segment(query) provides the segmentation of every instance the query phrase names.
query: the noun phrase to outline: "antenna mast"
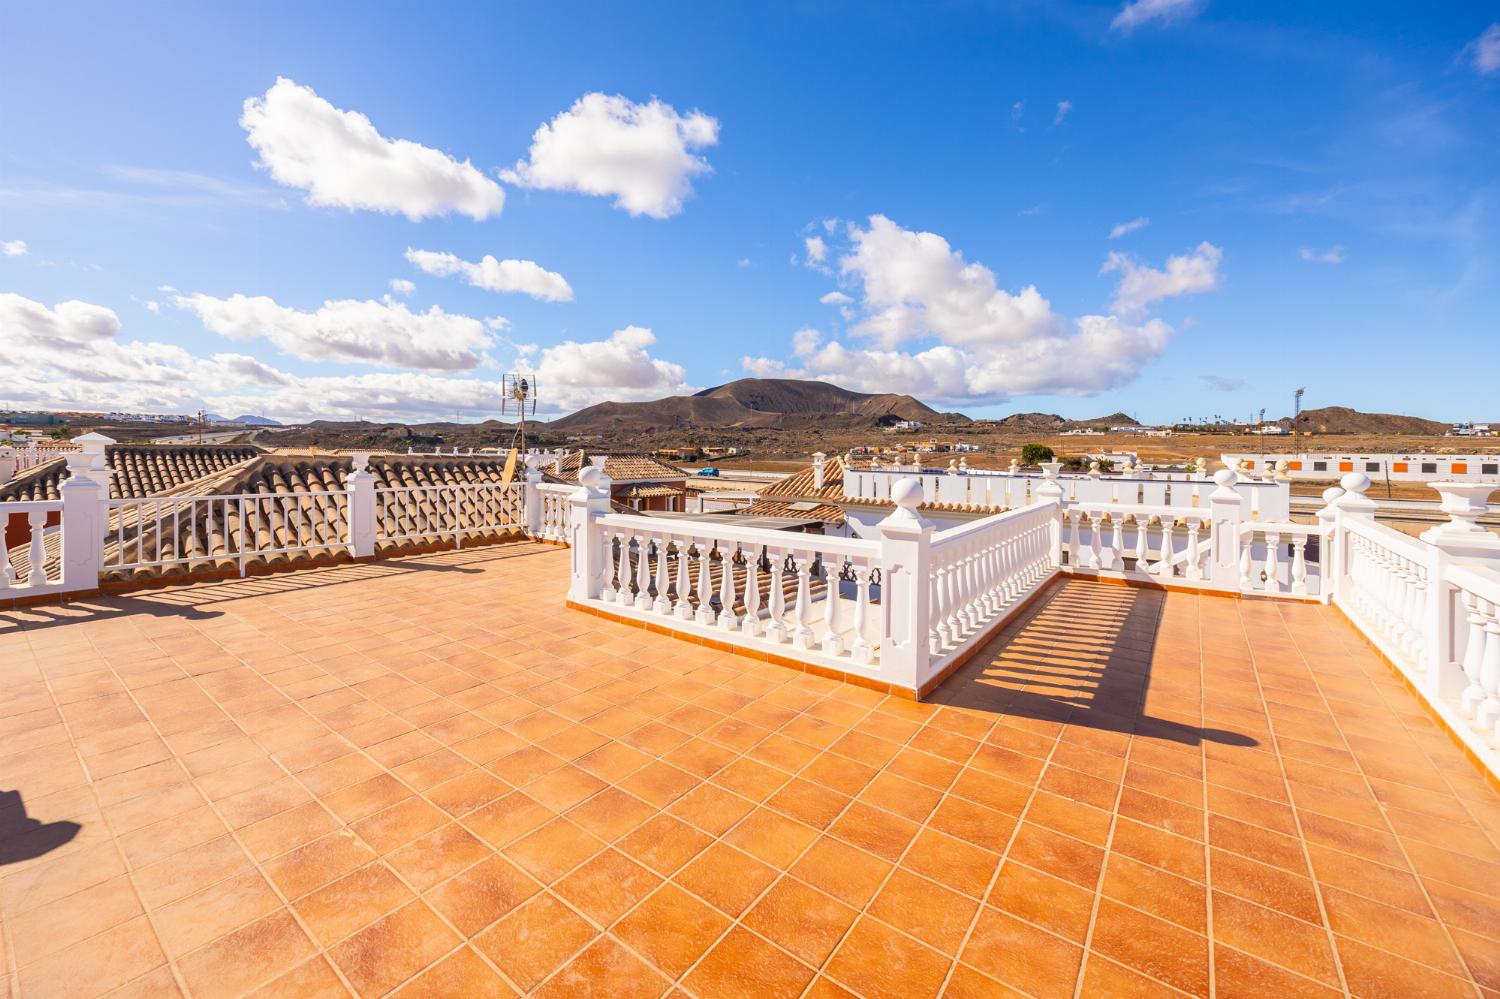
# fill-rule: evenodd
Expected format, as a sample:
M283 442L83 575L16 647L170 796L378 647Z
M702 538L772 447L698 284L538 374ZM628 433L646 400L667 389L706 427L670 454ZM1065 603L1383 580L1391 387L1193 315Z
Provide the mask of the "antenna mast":
M519 418L516 435L513 439L513 443L518 439L520 453L525 454L527 449L526 436L526 419L529 404L531 416L535 418L536 395L537 387L534 380L522 374L513 373L503 376L502 416L509 407L514 407Z

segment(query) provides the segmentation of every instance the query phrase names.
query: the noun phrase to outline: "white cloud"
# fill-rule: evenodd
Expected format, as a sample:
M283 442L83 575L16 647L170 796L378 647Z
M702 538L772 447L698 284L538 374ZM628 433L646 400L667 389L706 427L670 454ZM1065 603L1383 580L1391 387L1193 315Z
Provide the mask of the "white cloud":
M1025 110L1025 100L1018 100L1012 104L1010 115L1012 121L1018 122L1023 118Z
M416 289L415 283L409 280L397 278L390 280L389 285L393 293L403 296L409 296L415 293Z
M1129 221L1120 223L1111 228L1108 239L1116 239L1147 227L1150 223L1150 218L1141 216Z
M826 305L847 305L852 304L853 299L845 293L838 291L833 291L827 293L820 297L819 302Z
M478 220L499 214L504 204L504 189L465 160L461 162L442 152L405 139L387 139L362 113L340 110L305 86L280 77L265 95L246 100L240 122L263 167L280 184L305 190L309 204L403 214L413 221L457 212Z
M18 257L26 255L29 252L27 244L24 240L18 239L0 243L0 254L9 257Z
M1111 21L1111 29L1129 33L1136 28L1153 21L1169 22L1194 16L1201 10L1199 0L1129 0Z
M682 212L684 199L692 194L692 178L712 171L707 161L693 152L717 144L719 121L695 109L684 115L657 99L641 105L620 96L594 92L586 95L535 131L527 160L518 161L514 169L502 172L503 179L520 186L615 197L615 205L632 214L664 219Z
M818 236L809 236L804 240L808 262L815 264L821 264L826 261L827 253L827 246L823 238Z
M1169 257L1164 269L1158 270L1139 263L1128 255L1117 251L1110 253L1100 273L1119 272L1121 276L1111 307L1119 314L1130 316L1142 314L1148 305L1160 299L1217 290L1223 282L1217 268L1222 258L1222 249L1204 241L1190 253Z
M195 294L175 297L175 305L196 313L207 329L238 341L265 337L280 350L305 360L358 362L393 367L441 371L469 370L483 364L492 341L481 321L463 315L447 313L435 305L426 312L413 312L403 303L388 299L383 301L329 300L313 313L282 306L269 297L237 294L224 298Z
M1056 108L1053 125L1060 125L1070 113L1073 107L1072 101L1064 99L1058 102Z
M149 311L153 313L159 313L161 308L161 303L156 300L146 300L141 304Z
M651 329L629 326L614 332L608 340L585 342L566 341L557 345L543 348L534 368L540 397L549 405L562 410L571 410L602 401L639 401L695 391L687 382L685 369L681 365L652 357L648 350L656 339Z
M1473 68L1484 76L1500 72L1500 21L1491 25L1466 48L1471 54Z
M1308 247L1304 247L1299 250L1299 255L1302 260L1312 262L1328 264L1340 264L1346 259L1345 248L1341 245L1335 245L1326 250L1321 251Z
M748 258L741 258L736 262L736 266L741 269L747 269L753 267L753 262Z
M63 409L190 413L205 408L221 412L255 412L288 422L317 418L332 419L415 420L450 417L456 410L480 416L499 416L503 394L501 382L471 377L448 377L418 372L382 372L351 375L294 376L246 354L222 353L200 358L175 345L121 339L122 323L110 308L76 301L47 306L13 294L0 294L0 325L6 332L7 365L0 365L0 405ZM543 350L540 365L543 409L556 412L608 398L645 398L691 390L680 366L648 356L654 338L648 330L630 327L599 343L568 343ZM520 359L536 355L536 346L516 347Z
M572 301L573 292L569 284L560 274L546 270L533 261L514 259L499 260L488 254L478 263L463 260L453 254L408 248L404 257L424 272L437 276L461 275L469 285L497 292L520 292L545 301Z
M1216 391L1229 392L1237 391L1245 386L1245 381L1241 378L1215 375L1211 374L1201 374L1200 378L1209 388Z
M761 355L742 358L744 369L755 375L816 378L868 392L910 392L924 399L956 404L999 402L1014 396L1037 394L1088 395L1127 383L1164 350L1176 332L1168 323L1141 315L1152 300L1217 288L1218 249L1204 243L1188 257L1172 257L1160 272L1117 254L1106 269L1130 271L1116 296L1131 307L1129 314L1087 315L1071 320L1057 314L1033 285L1014 292L1001 288L993 272L982 264L968 261L939 234L907 230L878 214L863 224L846 225L848 249L837 261L848 288L859 292L857 305L841 291L823 299L830 304L849 304L850 334L865 345L825 339L817 330L803 329L793 335L792 363Z
M937 233L908 231L882 215L874 215L863 229L856 223L849 225L850 252L839 260L842 273L862 286L864 314L852 332L889 349L905 341L932 336L953 344L982 344L1012 341L1053 332L1059 323L1048 302L1030 285L1013 294L997 287L994 273L980 263L969 263Z

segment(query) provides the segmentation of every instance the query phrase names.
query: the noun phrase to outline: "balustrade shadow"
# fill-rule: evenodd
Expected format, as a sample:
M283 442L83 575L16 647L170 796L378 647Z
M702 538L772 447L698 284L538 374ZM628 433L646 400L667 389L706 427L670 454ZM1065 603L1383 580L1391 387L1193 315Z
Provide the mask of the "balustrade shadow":
M930 702L1038 720L1120 732L1192 745L1210 742L1236 746L1256 746L1257 741L1246 734L1149 716L1143 710L1158 647L1162 608L1168 596L1162 591L1113 586L1077 580L1056 584L1031 608L988 643L926 699Z
M18 790L0 791L0 866L22 862L42 856L72 841L82 828L78 823L70 821L42 822L27 815L22 793Z
M268 574L199 581L169 581L156 586L0 610L0 636L15 631L32 631L68 625L84 620L115 619L136 616L204 620L223 615L214 605L261 596L277 595L420 573L456 573L466 575L483 575L485 563L557 553L558 547L519 542L504 542L482 548L383 557L371 562L331 564L281 569Z

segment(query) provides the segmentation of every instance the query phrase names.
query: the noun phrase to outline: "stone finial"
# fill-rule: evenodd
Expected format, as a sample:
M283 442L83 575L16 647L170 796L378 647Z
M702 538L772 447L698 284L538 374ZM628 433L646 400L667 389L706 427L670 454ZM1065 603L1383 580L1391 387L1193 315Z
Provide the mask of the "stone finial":
M602 476L602 465L596 465L592 464L580 470L578 477L579 483L591 491L595 491L598 487Z
M1009 472L1014 475L1019 473L1020 468L1018 459L1012 458L1009 467Z
M959 470L967 474L968 468L966 457L960 457L958 464Z
M1330 505L1346 492L1340 486L1331 486L1322 492L1321 497L1325 505Z
M819 451L813 454L812 459L813 483L814 489L820 490L824 488L825 480L826 453Z
M1216 484L1221 487L1232 487L1238 480L1238 476L1235 471L1226 467L1220 470L1214 474L1213 479Z
M1088 474L1093 477L1101 477L1101 466L1099 460L1091 460L1089 464Z
M1280 459L1275 463L1276 478L1280 480L1285 480L1289 478L1289 472L1290 466L1287 459Z
M357 474L367 471L372 454L370 451L356 451L351 453L352 471Z
M958 463L956 459L950 459L946 472L949 474L957 474L958 470Z
M1421 535L1421 539L1437 546L1451 554L1463 557L1500 557L1500 537L1477 524L1478 518L1489 511L1488 496L1497 489L1493 483L1433 482L1428 484L1442 496L1441 508L1450 518L1449 522L1430 529Z
M1041 463L1039 467L1041 468L1045 479L1058 479L1062 466L1061 462L1052 461Z
M1208 461L1206 457L1199 456L1196 460L1195 467L1198 474L1206 476L1208 472Z
M905 520L914 520L919 519L916 511L924 499L923 487L920 480L912 477L903 477L892 484L891 499L898 509L890 516Z

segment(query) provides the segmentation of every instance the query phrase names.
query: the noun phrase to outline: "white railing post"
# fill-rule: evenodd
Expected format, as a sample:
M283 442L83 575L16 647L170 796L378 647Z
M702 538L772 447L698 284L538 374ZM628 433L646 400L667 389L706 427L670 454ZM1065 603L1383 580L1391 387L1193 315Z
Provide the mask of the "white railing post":
M18 461L15 450L11 445L0 445L0 486L9 483L16 473Z
M1351 564L1349 539L1345 523L1346 518L1361 518L1372 521L1377 504L1363 495L1370 485L1369 478L1361 473L1350 472L1341 479L1341 485L1344 491L1332 504L1335 511L1335 545L1337 553L1337 563L1331 574L1337 579L1337 589L1346 593Z
M891 497L898 508L879 523L881 538L881 634L880 657L882 678L890 683L920 691L930 661L929 634L932 624L930 617L930 545L933 526L916 512L923 499L921 483L916 479L903 478L892 486Z
M107 492L96 477L90 474L92 457L84 452L73 452L66 456L69 474L59 487L63 507L61 515L61 582L67 591L97 590L103 567L104 538L109 524L107 513Z
M591 465L580 470L578 477L579 487L570 497L571 511L568 540L571 547L569 599L579 603L598 597L609 551L608 537L598 524L598 519L610 513L610 480L599 467Z
M354 452L352 456L353 467L345 482L348 498L348 550L354 558L368 558L375 556L377 531L377 502L375 477L369 466L370 452Z
M1058 508L1057 515L1051 519L1049 531L1049 545L1051 564L1059 567L1062 563L1063 491L1058 479L1061 462L1048 462L1041 465L1043 472L1043 481L1032 491L1035 503L1056 503Z
M1345 492L1341 487L1333 486L1325 490L1321 497L1325 505L1316 513L1319 524L1319 554L1320 587L1319 598L1321 603L1327 604L1331 602L1337 587L1338 573L1336 569L1338 562L1336 530L1337 524L1337 510L1334 503Z
M1241 499L1234 486L1239 478L1234 471L1224 468L1215 473L1213 477L1216 487L1209 497L1210 525L1210 581L1230 589L1237 588L1238 565L1242 515Z
M1450 518L1449 522L1427 530L1419 537L1428 545L1426 602L1423 609L1425 630L1428 637L1424 670L1437 697L1449 699L1459 696L1467 684L1462 668L1457 668L1456 635L1468 628L1476 610L1464 607L1455 588L1447 579L1447 567L1457 564L1500 568L1500 537L1478 525L1478 518L1488 511L1487 498L1495 489L1494 484L1478 483L1439 482L1428 484L1441 494L1441 508ZM1482 661L1483 653L1474 645L1472 632L1468 637L1467 647L1476 662Z
M524 458L525 467L522 497L522 514L527 537L536 538L544 534L544 517L543 502L538 487L542 480L542 474L540 470L540 456L529 453Z

